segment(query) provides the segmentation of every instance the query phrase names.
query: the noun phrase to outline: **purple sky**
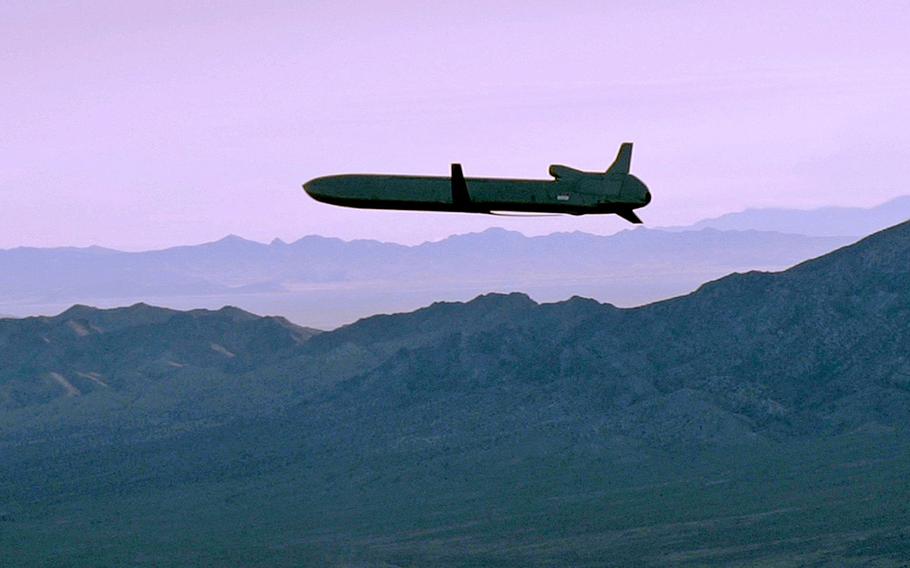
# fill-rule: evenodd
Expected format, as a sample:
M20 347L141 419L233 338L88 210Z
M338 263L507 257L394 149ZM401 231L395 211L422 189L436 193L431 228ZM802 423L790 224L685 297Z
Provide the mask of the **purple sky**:
M3 0L0 13L0 247L98 244L132 250L213 240L230 233L265 241L277 236L289 241L310 233L413 243L496 225L536 235L566 229L608 234L627 225L610 217L517 219L449 214L373 212L335 208L310 201L299 186L309 178L334 173L381 172L447 175L450 161L463 162L467 176L545 177L550 162L601 171L610 163L621 141L635 141L633 171L651 187L655 202L639 213L649 225L681 224L746 207L769 206L873 205L910 190L910 2L754 2L541 2L358 2L47 2Z

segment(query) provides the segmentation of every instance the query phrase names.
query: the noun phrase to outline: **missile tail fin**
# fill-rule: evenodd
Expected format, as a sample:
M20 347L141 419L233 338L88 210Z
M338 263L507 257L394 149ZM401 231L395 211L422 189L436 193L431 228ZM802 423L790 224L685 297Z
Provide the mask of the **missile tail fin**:
M633 144L630 142L626 142L621 144L619 151L614 161L606 171L607 174L619 173L626 174L630 172L631 159Z
M636 214L633 210L629 209L622 210L616 211L616 214L633 224L642 224L643 222Z

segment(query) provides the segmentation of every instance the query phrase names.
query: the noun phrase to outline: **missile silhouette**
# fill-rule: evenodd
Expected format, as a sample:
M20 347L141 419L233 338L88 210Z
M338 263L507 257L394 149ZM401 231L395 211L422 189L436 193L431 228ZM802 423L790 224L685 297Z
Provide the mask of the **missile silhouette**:
M651 193L643 182L630 173L632 143L623 143L612 165L604 172L585 172L562 165L550 165L549 170L552 180L492 178L466 178L459 163L452 164L450 177L370 174L349 174L320 177L306 182L303 187L311 197L321 202L339 206L374 209L434 211L494 214L508 212L529 214L615 214L633 223L642 223L634 210L646 206L651 200Z

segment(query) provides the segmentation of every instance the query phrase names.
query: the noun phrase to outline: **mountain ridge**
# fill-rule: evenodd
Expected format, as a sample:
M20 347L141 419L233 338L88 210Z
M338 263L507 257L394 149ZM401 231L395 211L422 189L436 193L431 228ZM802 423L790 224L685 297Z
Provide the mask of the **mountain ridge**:
M0 311L16 314L55 313L74 303L112 306L142 302L182 309L205 307L211 309L229 302L253 312L282 313L295 321L318 327L336 327L372 313L413 309L438 299L464 300L485 292L522 289L544 302L580 294L621 305L635 305L689 291L703 281L734 271L752 268L782 268L849 242L849 238L812 238L772 233L703 231L676 233L645 229L625 231L607 238L583 233L558 233L545 237L526 237L519 233L493 229L412 247L361 240L349 242L316 236L305 237L293 243L268 245L232 238L198 246L188 246L142 253L30 250L0 252Z
M332 331L301 337L282 321L235 310L176 312L140 305L113 311L76 307L55 317L0 321L0 450L0 494L8 495L0 521L0 557L9 566L51 564L78 558L82 564L115 565L136 557L158 565L471 565L502 566L603 565L604 557L621 564L797 565L808 561L843 565L893 565L909 555L906 473L910 457L910 222L780 273L751 271L719 278L686 295L640 307L621 308L578 297L556 303L538 303L524 293L487 294L466 302L438 302L413 312L369 317Z
M905 195L894 198L877 206L863 207L830 206L810 209L762 208L751 208L699 221L691 225L675 227L666 227L667 230L697 230L703 228L713 228L721 230L756 230L803 234L814 236L863 236L901 222L910 218L910 196Z
M862 334L877 338L883 348L895 349L894 338L905 340L895 317L905 311L905 290L910 290L908 243L910 239L910 223L906 223L780 273L752 272L732 275L704 284L691 294L636 308L621 308L578 297L558 303L539 303L522 293L481 295L469 302L438 302L414 312L369 317L326 334L296 326L281 318L262 318L235 308L182 312L142 305L104 311L77 305L55 317L7 321L7 327L44 325L72 335L73 322L84 328L82 336L146 325L161 325L171 321L215 318L229 324L256 324L266 322L293 340L286 362L347 357L350 363L380 365L390 357L416 350L441 348L447 341L473 353L477 346L465 338L516 332L523 342L550 333L556 346L567 340L586 347L588 355L622 362L623 374L638 373L641 377L666 374L668 368L687 373L704 364L691 356L704 350L706 345L734 353L740 344L754 344L763 351L767 366L773 359L779 376L790 376L785 365L802 344L816 351L811 364L837 357L838 350L854 349ZM775 321L787 321L798 318L806 330L791 330L782 340L774 335ZM781 378L761 372L759 390L782 387L781 396L790 397ZM848 299L855 288L875 293L875 302L867 306ZM737 373L736 368L712 363L702 373ZM536 361L540 356L528 345L524 358ZM619 326L633 333L616 335L606 331ZM875 313L887 313L889 318L872 325ZM629 339L648 336L646 347ZM843 298L834 310L827 306L833 298ZM684 390L693 386L664 378ZM554 368L541 360L539 369ZM773 420L772 415L760 415L759 420ZM846 326L849 316L860 320ZM0 338L16 336L1 331ZM740 314L738 320L730 320L730 314ZM901 362L891 364L899 372ZM444 367L436 364L433 369L440 372ZM855 370L845 368L854 379Z

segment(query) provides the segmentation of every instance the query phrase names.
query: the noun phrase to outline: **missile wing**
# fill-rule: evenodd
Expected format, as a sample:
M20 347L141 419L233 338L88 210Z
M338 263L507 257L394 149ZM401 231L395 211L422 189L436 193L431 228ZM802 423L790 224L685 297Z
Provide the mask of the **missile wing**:
M303 188L314 199L328 204L358 208L483 213L503 212L582 215L587 214L616 214L633 223L642 223L633 210L646 206L652 199L646 184L630 173L632 143L623 143L612 165L605 172L586 172L561 165L550 165L549 170L552 180L493 178L465 178L461 164L452 164L450 176L426 176L363 174L334 175L316 178L305 183Z

